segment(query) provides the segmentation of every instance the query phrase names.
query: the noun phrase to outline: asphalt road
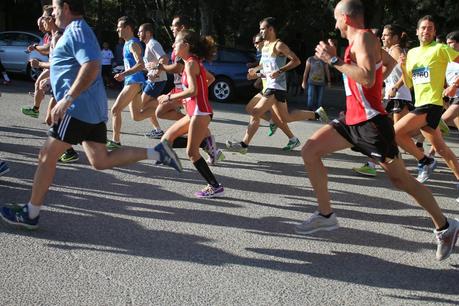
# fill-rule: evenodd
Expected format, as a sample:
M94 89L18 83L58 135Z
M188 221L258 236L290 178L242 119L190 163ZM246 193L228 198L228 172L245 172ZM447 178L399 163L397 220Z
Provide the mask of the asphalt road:
M170 168L156 166L150 161L102 172L92 170L83 153L79 163L59 166L53 185L46 199L46 208L42 211L39 231L22 231L0 223L0 305L147 305L436 305L459 304L459 249L445 262L435 261L435 243L430 220L408 195L395 190L380 170L376 178L359 177L350 169L362 164L366 158L348 150L332 154L324 160L329 172L329 186L335 209L342 227L338 230L307 236L295 235L293 227L316 210L315 199L298 150L287 153L280 150L288 139L280 132L269 138L264 123L246 155L226 154L226 160L212 170L225 187L226 197L198 201L192 194L204 186L204 182L187 158L184 150L177 150L185 169L183 175ZM0 179L0 202L26 202L29 196L39 150L45 138L46 125L42 124L44 113L37 120L22 115L19 108L32 102L27 92L32 89L32 83L17 82L9 87L1 86L0 158L8 162L12 171ZM221 147L227 138L241 139L248 119L241 104L227 105L215 104L215 115L211 128ZM459 208L453 175L440 160L438 169L428 184L447 216L459 217ZM142 137L149 128L149 122L133 122L125 111L122 141L124 145L153 146L156 142ZM290 127L303 143L321 124L317 122L295 122ZM458 132L454 132L446 139L455 152L459 153ZM409 170L415 175L415 160L404 154ZM171 123L161 121L165 128Z

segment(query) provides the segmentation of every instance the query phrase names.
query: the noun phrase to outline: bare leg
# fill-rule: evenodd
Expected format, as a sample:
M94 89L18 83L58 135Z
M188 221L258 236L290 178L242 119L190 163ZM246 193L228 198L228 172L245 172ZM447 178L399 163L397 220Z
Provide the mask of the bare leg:
M325 125L313 134L303 147L302 150L302 156L308 175L310 181L318 200L318 209L320 213L326 215L332 212L330 201L330 197L328 189L328 182L327 171L322 162L322 157L330 153L342 150L351 147L351 144L344 139L331 125Z
M396 141L398 145L413 156L419 161L424 157L424 153L420 151L412 139L412 135L416 134L418 130L426 125L426 114L418 115L411 113L409 113L399 120L394 126L396 137Z
M134 99L139 94L140 90L140 84L132 84L130 85L126 85L122 90L118 96L111 110L112 115L113 141L120 142L120 138L122 121L122 112Z
M159 104L156 110L156 117L160 119L164 119L176 121L180 119L185 116L180 112L178 111L177 110L179 106L180 108L181 104L179 101L175 101L171 103L167 103Z
M243 142L248 145L253 137L257 131L259 127L260 121L261 116L269 110L270 110L273 105L276 101L274 96L270 96L269 98L265 97L262 97L255 106L251 114L250 121L243 139Z

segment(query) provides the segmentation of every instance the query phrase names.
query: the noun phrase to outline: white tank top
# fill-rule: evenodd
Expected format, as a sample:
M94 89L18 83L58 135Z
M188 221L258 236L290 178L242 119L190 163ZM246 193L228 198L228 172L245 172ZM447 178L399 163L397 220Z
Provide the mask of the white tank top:
M459 75L459 64L455 62L450 62L447 67L446 74L446 78L448 86L450 86L455 80ZM455 96L455 97L459 97L459 89L457 89Z
M384 80L385 84L385 88L384 99L389 99L388 94L389 96L389 91L402 77L403 73L400 64L397 64L394 68L389 76ZM410 91L405 85L402 85L398 90L396 94L392 99L399 99L401 100L412 101L412 99ZM390 55L391 49L399 45L394 45L396 46L391 47L389 51L388 52Z

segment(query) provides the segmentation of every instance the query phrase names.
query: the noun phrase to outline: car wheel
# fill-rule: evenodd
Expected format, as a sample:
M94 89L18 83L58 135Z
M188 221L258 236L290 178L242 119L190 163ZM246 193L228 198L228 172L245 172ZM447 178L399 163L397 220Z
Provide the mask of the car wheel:
M27 70L27 74L28 76L32 81L36 81L40 74L41 74L42 70L37 68L33 68L29 65L28 65Z
M222 77L217 77L213 84L212 84L210 89L211 97L211 98L217 102L219 102L226 103L230 101L233 95L234 91L234 87L232 83L228 78Z

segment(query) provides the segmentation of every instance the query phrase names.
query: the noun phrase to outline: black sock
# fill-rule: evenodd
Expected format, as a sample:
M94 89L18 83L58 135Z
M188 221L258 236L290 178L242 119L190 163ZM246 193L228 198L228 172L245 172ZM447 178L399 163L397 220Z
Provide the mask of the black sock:
M200 159L193 163L195 167L198 171L208 183L209 184L215 188L216 188L220 185L219 184L215 178L209 167L204 159L201 157Z
M71 155L77 154L75 150L74 151L73 147L69 148L66 152L68 154L73 154Z
M183 136L179 136L181 137L176 138L173 143L172 146L174 148L186 148L187 146L188 138ZM201 143L200 146L200 148L205 148L206 144L205 138Z
M187 147L187 143L188 141L187 137L179 136L181 137L177 137L172 144L172 147L175 148L185 148Z
M315 120L319 120L320 118L320 117L319 113L315 112L314 111L315 119Z
M420 161L419 159L419 162L420 164L425 165L431 165L429 164L433 163L434 159L429 157L425 155L424 156Z
M243 148L248 148L248 145L246 144L242 141L240 143Z
M329 218L330 218L333 213L332 211L332 213L325 215L321 213L318 214L323 217L328 219Z
M416 146L419 148L423 148L423 143L421 142L416 142Z
M445 218L445 225L439 229L436 230L438 231L442 231L448 228L449 226L449 224L447 218Z

